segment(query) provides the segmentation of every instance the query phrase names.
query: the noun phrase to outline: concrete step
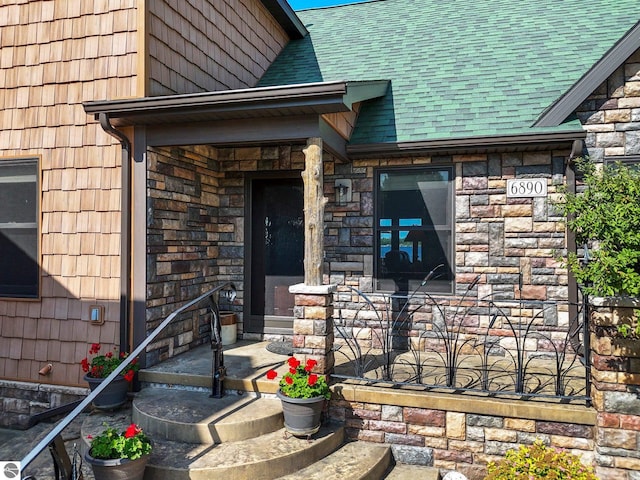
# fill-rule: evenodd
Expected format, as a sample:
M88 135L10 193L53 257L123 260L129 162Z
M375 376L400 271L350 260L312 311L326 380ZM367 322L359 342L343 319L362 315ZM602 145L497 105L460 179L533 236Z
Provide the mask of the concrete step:
M334 452L304 469L280 478L280 480L297 480L301 479L310 480L339 479L344 480L380 480L391 462L391 449L386 446L362 442L349 442Z
M165 441L155 441L153 451L145 472L145 480L207 480L213 478L223 478L227 480L271 480L290 474L294 474L293 478L305 478L294 473L325 457L338 448L344 442L344 431L342 426L324 426L309 440L286 435L284 429L246 440L210 445L198 445Z
M344 430L341 425L329 424L323 426L311 439L294 437L286 433L284 428L252 438L215 444L198 444L172 441L161 439L156 435L150 434L154 444L152 454L145 472L145 480L206 480L212 478L223 478L227 480L270 480L296 472L331 454L344 443ZM81 434L83 441L82 450L83 454L89 447L88 436L95 436L103 430L105 423L123 432L132 420L132 409L123 409L113 412L95 412L87 416L81 427Z
M216 443L240 441L278 430L283 427L282 409L280 400L276 398L264 398L249 394L240 395L228 394L221 398L211 398L209 392L194 391L165 388L146 388L137 394L133 402L132 418L151 438L197 444L210 445Z
M424 480L440 480L441 477L438 468L416 465L398 464L400 463L394 465L391 471L386 476L382 477L386 480L405 480L409 479Z

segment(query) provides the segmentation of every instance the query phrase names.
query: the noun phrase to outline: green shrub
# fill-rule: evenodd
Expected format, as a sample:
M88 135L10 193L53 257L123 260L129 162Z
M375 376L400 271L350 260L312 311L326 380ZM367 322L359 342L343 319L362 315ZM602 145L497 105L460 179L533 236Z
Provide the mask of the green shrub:
M520 446L518 450L508 450L504 459L496 463L491 462L488 466L488 475L484 480L535 480L542 479L565 480L597 480L593 470L581 463L579 457L570 453L545 446L541 440L536 440L532 446Z
M589 262L585 264L575 253L569 253L565 262L585 289L585 293L600 296L627 295L640 296L640 169L619 163L605 166L600 170L592 163L586 160L580 160L577 164L578 171L582 172L585 187L584 191L576 194L566 192L562 201L557 204L560 212L568 217L567 226L575 233L577 246L588 245L591 250Z

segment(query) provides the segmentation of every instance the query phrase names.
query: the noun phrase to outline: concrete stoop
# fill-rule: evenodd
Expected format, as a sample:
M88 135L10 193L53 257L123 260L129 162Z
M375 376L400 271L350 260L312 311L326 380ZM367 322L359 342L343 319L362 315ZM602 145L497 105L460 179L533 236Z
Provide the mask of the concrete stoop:
M122 431L132 421L139 424L154 441L153 452L145 472L145 480L203 480L220 477L225 480L320 479L368 480L415 478L427 480L438 479L437 469L393 464L391 450L389 446L358 441L345 443L343 425L327 423L310 439L291 436L283 428L282 410L279 399L246 393L241 395L230 393L219 399L210 398L207 391L147 387L137 394L130 409L89 415L83 423L81 434L83 439L100 432L106 423Z

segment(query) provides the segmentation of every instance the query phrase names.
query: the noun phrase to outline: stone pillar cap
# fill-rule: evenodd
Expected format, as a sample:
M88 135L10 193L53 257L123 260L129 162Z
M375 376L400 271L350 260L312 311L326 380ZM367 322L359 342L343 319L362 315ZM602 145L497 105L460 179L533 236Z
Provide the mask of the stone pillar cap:
M289 292L293 294L304 294L327 295L333 293L337 291L337 284L321 285L316 286L312 285L307 285L303 283L292 285L289 288Z

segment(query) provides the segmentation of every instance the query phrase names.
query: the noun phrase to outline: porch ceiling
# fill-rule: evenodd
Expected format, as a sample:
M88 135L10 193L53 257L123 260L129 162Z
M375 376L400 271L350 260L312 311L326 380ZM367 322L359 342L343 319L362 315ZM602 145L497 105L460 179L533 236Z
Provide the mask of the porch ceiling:
M342 159L346 159L346 139L333 129L321 116L325 114L351 111L354 104L382 96L386 93L390 82L386 80L349 82L340 81L176 95L117 100L85 102L84 107L86 113L94 115L97 120L105 116L113 127L145 127L147 143L151 145L193 145L198 144L233 145L304 141L311 137L322 137L327 149Z

